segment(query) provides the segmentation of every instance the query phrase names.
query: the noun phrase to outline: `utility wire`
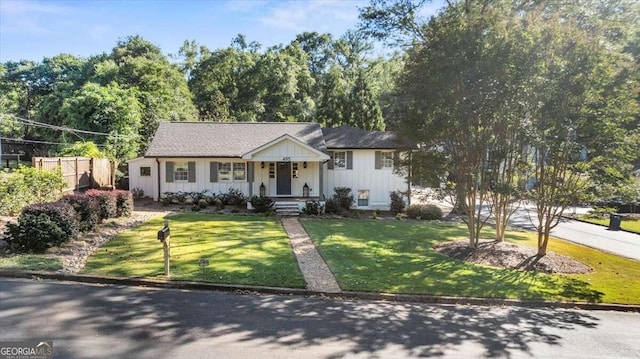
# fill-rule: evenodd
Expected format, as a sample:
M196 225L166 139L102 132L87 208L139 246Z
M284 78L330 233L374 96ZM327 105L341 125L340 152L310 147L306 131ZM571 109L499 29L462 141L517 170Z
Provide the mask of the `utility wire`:
M53 142L47 141L33 140L14 138L12 138L0 136L0 139L3 140L17 142L29 143L40 144L61 145L69 145L70 143ZM104 145L98 145L96 146L103 147L104 147Z
M85 140L76 133L104 136L113 136L112 134L108 133L99 132L74 129L66 127L49 124L27 119L22 118L12 114L6 114L15 120L25 125L31 125L36 127L47 128L60 131L65 131L74 134L79 137L84 141ZM132 136L122 136L116 135L114 137L124 139L134 137Z

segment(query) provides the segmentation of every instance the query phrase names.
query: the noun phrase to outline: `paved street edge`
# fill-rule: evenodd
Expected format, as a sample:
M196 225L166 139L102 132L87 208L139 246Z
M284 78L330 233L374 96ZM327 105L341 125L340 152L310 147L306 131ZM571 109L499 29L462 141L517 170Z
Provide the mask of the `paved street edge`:
M576 302L562 302L489 298L460 297L381 293L344 291L339 293L309 291L305 289L293 288L238 285L215 284L199 282L178 281L137 278L126 278L58 273L34 271L0 270L0 277L40 280L42 279L51 280L110 285L134 286L167 289L194 290L232 292L239 294L265 294L284 295L351 300L386 301L412 303L466 305L495 306L508 306L532 308L552 308L633 312L640 312L640 305Z

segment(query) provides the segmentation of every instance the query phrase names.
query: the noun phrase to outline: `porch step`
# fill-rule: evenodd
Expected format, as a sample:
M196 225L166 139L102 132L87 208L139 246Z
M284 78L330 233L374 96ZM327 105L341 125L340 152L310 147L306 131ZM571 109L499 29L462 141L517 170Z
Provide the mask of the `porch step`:
M299 216L299 207L297 202L292 202L278 201L276 202L275 203L275 210L277 215L286 216Z

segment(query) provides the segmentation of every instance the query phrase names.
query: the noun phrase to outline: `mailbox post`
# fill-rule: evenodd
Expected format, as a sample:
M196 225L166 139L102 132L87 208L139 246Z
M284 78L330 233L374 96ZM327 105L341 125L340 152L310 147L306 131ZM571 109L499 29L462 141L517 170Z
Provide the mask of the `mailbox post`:
M168 277L170 276L170 260L169 262L170 254L170 230L168 220L164 220L164 226L157 234L157 239L163 243L164 255L164 268L165 276Z

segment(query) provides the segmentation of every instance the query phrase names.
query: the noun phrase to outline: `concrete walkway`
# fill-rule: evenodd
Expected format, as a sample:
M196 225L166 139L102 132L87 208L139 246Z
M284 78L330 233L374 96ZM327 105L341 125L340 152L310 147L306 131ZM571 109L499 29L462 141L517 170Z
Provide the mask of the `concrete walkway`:
M333 274L325 262L316 249L314 244L302 226L297 218L287 217L282 217L282 224L289 238L300 269L306 282L306 288L310 291L335 293L342 292Z

